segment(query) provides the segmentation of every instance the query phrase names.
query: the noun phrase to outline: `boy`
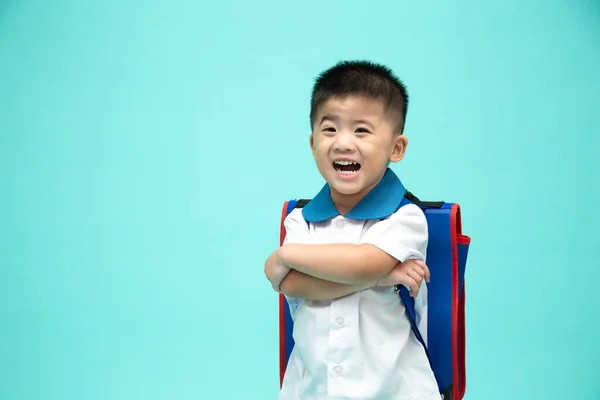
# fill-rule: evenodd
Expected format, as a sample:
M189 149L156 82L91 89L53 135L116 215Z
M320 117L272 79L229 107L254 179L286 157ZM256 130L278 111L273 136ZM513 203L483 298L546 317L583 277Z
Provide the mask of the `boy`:
M310 117L312 130L310 145L318 169L326 182L323 188L304 208L293 210L285 220L286 238L284 244L270 255L265 264L265 273L276 291L285 294L292 308L295 345L288 363L279 400L325 400L358 399L397 400L437 400L441 397L424 349L414 336L402 303L393 286L400 283L409 287L420 316L421 331L426 333L426 286L422 281L429 281L429 272L424 262L428 239L427 222L420 208L410 203L399 208L405 192L403 185L389 167L389 162L399 162L404 156L408 141L403 133L408 102L405 86L386 67L368 62L341 62L320 75L313 88Z

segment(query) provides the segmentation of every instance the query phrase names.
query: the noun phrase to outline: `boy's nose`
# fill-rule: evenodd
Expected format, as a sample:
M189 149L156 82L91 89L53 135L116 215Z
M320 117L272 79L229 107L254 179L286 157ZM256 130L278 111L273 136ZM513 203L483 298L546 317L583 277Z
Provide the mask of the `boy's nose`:
M346 152L355 150L355 146L353 140L347 135L339 135L333 147L334 150L340 152Z

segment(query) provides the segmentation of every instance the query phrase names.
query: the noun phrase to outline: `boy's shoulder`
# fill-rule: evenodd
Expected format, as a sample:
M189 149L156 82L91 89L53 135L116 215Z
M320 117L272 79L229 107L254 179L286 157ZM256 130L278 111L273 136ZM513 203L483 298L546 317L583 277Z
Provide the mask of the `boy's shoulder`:
M292 222L290 221L297 222L301 221L307 224L307 222L304 217L302 213L302 211L303 205L293 205L295 206L291 210L287 210L286 213L287 213L284 218L285 223Z

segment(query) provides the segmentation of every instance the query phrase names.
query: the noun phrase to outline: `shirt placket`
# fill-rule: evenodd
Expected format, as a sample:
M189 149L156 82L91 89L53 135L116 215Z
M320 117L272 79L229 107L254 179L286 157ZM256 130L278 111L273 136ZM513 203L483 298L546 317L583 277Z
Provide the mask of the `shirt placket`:
M356 293L333 301L330 306L329 323L329 335L327 357L327 395L334 397L345 397L349 388L348 382L356 382L360 380L362 373L360 358L359 319L359 303L360 295ZM342 218L332 221L332 241L344 243L349 241L344 238L350 236L348 230L352 228L347 225L348 221Z

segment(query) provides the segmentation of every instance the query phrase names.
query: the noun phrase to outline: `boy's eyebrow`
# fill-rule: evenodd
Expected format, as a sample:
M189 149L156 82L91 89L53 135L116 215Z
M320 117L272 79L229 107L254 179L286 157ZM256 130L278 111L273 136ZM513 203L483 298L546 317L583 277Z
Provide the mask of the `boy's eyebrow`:
M327 121L337 122L341 119L337 116L333 115L323 115L321 119L320 123L323 123L325 121ZM364 124L369 126L373 129L374 129L374 125L370 122L364 119L354 120L354 124Z
M353 121L356 123L354 124L364 124L370 126L373 130L374 126L370 121L362 119L360 120Z
M320 123L322 123L327 120L334 122L338 122L340 118L334 115L323 115L321 119Z

